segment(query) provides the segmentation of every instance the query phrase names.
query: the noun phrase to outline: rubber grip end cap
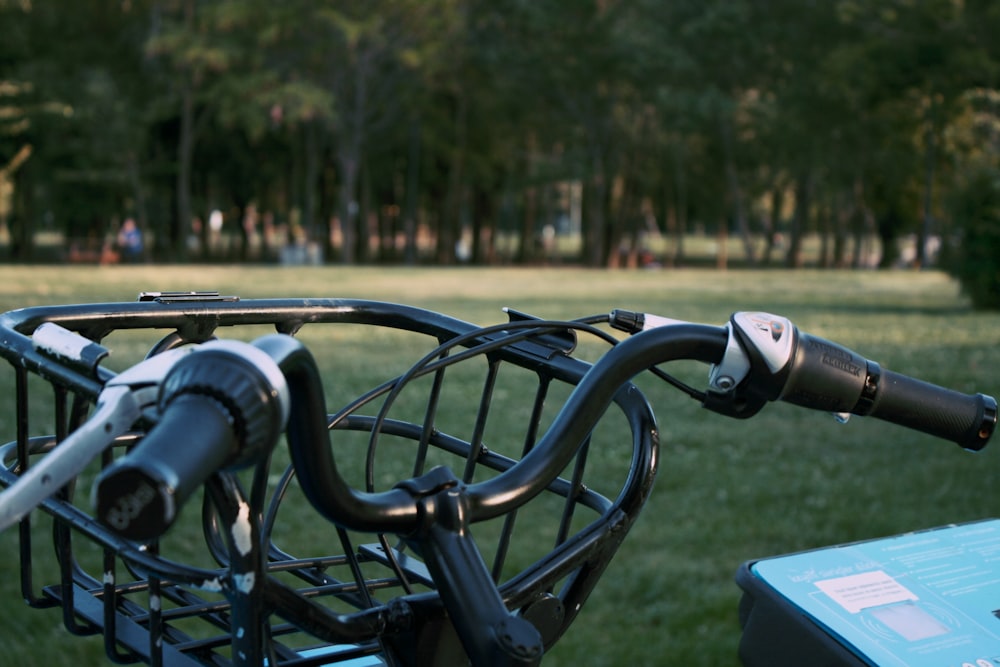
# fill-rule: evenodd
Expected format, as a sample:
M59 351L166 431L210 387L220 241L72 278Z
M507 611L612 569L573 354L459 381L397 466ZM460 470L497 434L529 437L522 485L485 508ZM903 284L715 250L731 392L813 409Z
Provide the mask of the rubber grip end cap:
M173 490L175 486L161 479L156 479L145 469L129 465L121 465L109 469L102 475L99 493L95 494L96 514L103 523L124 538L137 541L147 541L157 538L173 523L177 513L176 501Z
M996 399L991 396L983 394L978 394L981 404L981 417L979 427L972 436L962 443L963 448L972 451L980 451L985 447L993 434L997 423L998 415L998 407Z

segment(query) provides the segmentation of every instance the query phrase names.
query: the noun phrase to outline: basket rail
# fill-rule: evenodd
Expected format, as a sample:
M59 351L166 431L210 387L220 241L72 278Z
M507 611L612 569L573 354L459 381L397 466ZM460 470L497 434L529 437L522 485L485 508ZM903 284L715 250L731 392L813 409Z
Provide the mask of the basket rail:
M52 520L56 577L41 545L37 514L19 524L21 593L31 607L61 607L66 628L74 634L103 634L109 660L164 665L451 664L467 660L467 647L458 641L440 594L441 568L420 555L420 546L390 532L360 532L323 521L303 502L286 456L278 451L245 474L220 473L206 484L203 512L161 540L139 544L122 538L95 519L83 493L69 487L40 506ZM0 315L0 355L9 361L15 377L17 437L2 450L1 484L10 486L40 457L48 456L87 419L102 388L117 375L107 365L120 333L148 338L148 355L218 337L237 336L262 324L285 335L350 326L418 334L431 350L461 338L460 349L436 358L434 370L404 383L390 379L327 413L326 422L334 448L363 462L363 489L374 490L382 464L401 478L423 478L443 459L461 484L491 479L530 453L549 424L553 408L591 367L575 357L576 333L557 326L485 328L415 307L356 299L295 299L245 300L213 294L157 293L137 302L27 308ZM598 475L610 452L583 439L566 468L530 503L510 503L491 520L475 524L476 539L455 547L467 557L481 558L504 607L532 623L547 650L565 632L630 528L650 492L657 466L657 429L642 393L628 384L615 394L616 417L610 438L623 454L613 486ZM32 337L48 321L92 340L94 347L71 357L52 353ZM255 548L249 554L234 546L229 529L249 506ZM142 424L102 455L93 475L142 439ZM393 392L419 394L406 408L375 408ZM472 405L461 433L450 423L458 396ZM540 551L533 531L540 515L549 518L548 546ZM514 419L497 397L507 392L523 400ZM335 345L323 369L335 374L339 355L351 355L350 349ZM502 426L517 446L497 447L489 438ZM451 391L450 383L468 369L476 378ZM36 421L55 423L53 435L40 434ZM466 582L459 573L445 588L460 591ZM398 452L405 452L410 462L399 469ZM286 523L301 523L299 534L286 530ZM512 325L528 318L511 310Z

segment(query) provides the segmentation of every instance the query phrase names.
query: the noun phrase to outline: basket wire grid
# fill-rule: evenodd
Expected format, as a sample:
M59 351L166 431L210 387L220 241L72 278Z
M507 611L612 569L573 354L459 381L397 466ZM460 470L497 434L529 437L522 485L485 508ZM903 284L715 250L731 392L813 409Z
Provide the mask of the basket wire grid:
M87 495L90 478L143 437L141 427L109 448L78 480L41 505L51 520L52 557L46 547L42 517L36 511L19 525L22 596L32 608L59 608L67 631L80 635L101 634L111 662L173 666L252 664L233 638L251 632L266 664L275 666L464 664L467 660L417 546L400 536L352 532L317 517L299 491L284 447L245 472L216 474L206 488L201 512L190 502L177 525L160 541L140 544L120 538L92 517ZM323 373L329 396L339 395L337 364L353 356L332 324L426 339L422 360L329 410L330 446L365 491L376 491L445 463L465 484L491 477L513 466L533 446L563 400L590 366L574 356L577 330L592 331L587 323L543 323L512 312L510 323L486 329L418 308L358 300L242 300L214 295L158 296L135 303L32 308L3 315L0 353L11 362L15 383L17 438L4 448L0 483L9 487L37 457L47 456L87 418L104 382L115 375L97 358L69 363L31 345L31 333L40 322L53 321L102 345L128 331L125 337L150 336L150 355L172 347L267 328L302 337L317 329L326 340ZM615 406L580 447L574 460L538 497L500 518L472 526L476 543L508 609L532 621L549 648L573 621L649 494L658 461L655 423L643 396L630 385L617 392ZM243 500L251 507L265 577L278 583L268 595L232 584L236 567L221 516ZM39 436L37 421L53 431Z

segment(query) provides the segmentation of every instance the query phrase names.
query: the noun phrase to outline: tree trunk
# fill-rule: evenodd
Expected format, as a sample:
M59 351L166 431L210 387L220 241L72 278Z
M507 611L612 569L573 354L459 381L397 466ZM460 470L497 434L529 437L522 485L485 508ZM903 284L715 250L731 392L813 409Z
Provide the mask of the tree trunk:
M834 222L837 214L836 203L834 202L821 207L819 212L820 240L819 263L820 267L825 269L831 267L833 263L834 244L831 242L835 234L835 226Z
M803 238L808 225L809 212L811 205L811 177L807 171L799 175L796 182L795 195L795 209L792 219L789 234L789 243L786 258L786 265L790 268L802 268L804 261L802 250Z
M743 244L747 263L751 266L756 265L756 254L745 211L742 189L739 182L739 178L734 151L731 120L724 118L720 123L723 145L727 183L736 225Z
M523 193L523 199L519 243L515 262L519 264L527 264L535 261L538 256L536 243L537 239L538 195L536 187L532 186L525 189Z
M456 245L459 240L461 231L461 214L465 192L465 165L467 146L468 103L465 93L460 90L457 94L454 120L454 143L448 181L448 189L442 214L437 256L439 262L443 264L453 264L456 258Z
M329 262L335 261L336 251L334 247L333 238L332 222L336 215L337 198L336 193L336 167L329 161L322 159L318 188L319 195L317 232L320 238L324 261Z
M187 254L187 236L191 228L192 220L192 168L196 130L195 103L195 93L197 85L195 72L185 72L181 93L180 125L177 150L176 201L177 206L175 224L171 234L170 245L177 256L185 258ZM185 29L193 32L195 21L195 0L187 0L183 6Z
M672 266L680 266L684 260L684 240L687 229L687 188L686 175L684 169L684 152L681 145L674 153L673 168L674 184L675 188L674 207L676 211L674 221L674 236L675 240L673 252L668 263Z
M530 133L525 139L525 144L523 152L524 159L519 162L519 176L516 180L520 189L520 206L517 207L520 212L518 230L518 240L516 249L514 253L514 264L526 264L534 262L540 256L538 244L539 237L537 228L538 212L538 192L537 187L534 183L536 179L535 157L537 152L536 137Z
M494 222L495 206L492 190L477 187L473 195L472 208L472 263L478 265L495 263L495 226Z
M358 229L357 219L359 206L356 197L358 168L356 158L348 147L354 142L347 142L343 149L339 151L339 162L341 170L341 177L338 198L338 205L341 231L341 248L340 259L343 264L353 264L356 260L356 248Z
M640 248L640 223L642 215L636 196L636 187L631 179L623 176L620 180L620 187L615 188L615 200L612 206L614 223L608 226L608 268L619 268L623 266L630 269L638 268Z
M839 209L835 218L833 255L832 262L834 267L841 268L847 266L847 242L848 234L855 224L855 208L851 207L846 211Z
M0 226L6 227L10 235L10 249L11 257L15 259L30 259L33 247L33 235L27 212L28 205L26 198L31 189L25 184L26 179L22 172L19 176L20 167L28 160L32 152L32 147L28 144L24 144L6 165L0 166L0 190L6 185L13 193L12 202L12 218L7 218L0 209ZM27 255L23 258L18 255L23 252Z
M935 125L935 111L932 105L925 133L925 158L924 191L923 196L924 202L923 220L918 234L917 247L917 264L919 268L927 268L930 264L930 258L928 254L928 248L933 226L933 185L935 174L936 146L937 135Z
M627 228L627 185L626 180L620 173L615 179L610 192L608 209L610 214L609 218L612 222L606 226L605 239L606 256L604 264L611 269L619 269L626 260L627 246L626 242Z
M602 265L605 254L604 242L605 238L606 214L606 206L608 189L606 178L604 160L596 148L592 156L592 170L591 186L586 190L591 194L587 198L591 204L585 207L582 258L584 265L592 267L598 267Z
M341 183L338 206L342 235L341 261L345 264L354 264L358 257L358 249L366 222L359 222L360 205L358 199L359 170L363 159L368 108L368 75L371 70L371 53L364 51L358 53L354 69L353 87L349 91L353 104L340 125L340 147L338 151L338 160L341 170Z
M303 128L304 172L301 186L302 198L302 217L301 222L307 238L315 242L318 238L317 211L317 192L319 184L321 145L319 129L315 121L306 121Z
M178 256L184 258L187 254L186 238L191 226L192 214L192 202L191 185L193 154L195 141L194 132L194 94L193 85L187 84L182 93L180 128L177 150L176 205L177 206L175 224L170 235L170 245Z
M899 259L899 255L896 245L896 241L897 231L901 223L900 217L894 205L890 205L887 211L877 220L877 229L882 252L879 264L879 268L889 268Z
M16 261L28 262L34 258L34 230L31 191L28 170L21 170L17 175L15 184L11 219L10 224L10 242L11 258Z
M420 171L420 164L422 133L420 118L413 118L410 125L404 204L402 213L404 229L405 243L404 260L406 264L411 266L416 264L418 259L417 236L417 218Z
M245 262L249 259L250 241L248 226L248 218L250 214L250 206L248 201L235 201L237 212L235 219L236 227L236 248L230 246L229 255L233 258L240 262Z
M770 194L770 210L766 222L767 227L765 248L763 253L762 262L765 267L770 265L778 236L782 210L784 205L784 190L779 184L775 184L772 188Z
M724 271L728 269L728 225L724 222L720 223L717 235L716 269Z

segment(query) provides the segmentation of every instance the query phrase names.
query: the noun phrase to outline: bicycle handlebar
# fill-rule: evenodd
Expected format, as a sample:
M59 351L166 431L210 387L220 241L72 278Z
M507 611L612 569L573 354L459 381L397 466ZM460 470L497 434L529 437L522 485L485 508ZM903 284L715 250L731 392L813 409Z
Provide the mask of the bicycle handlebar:
M725 330L716 326L679 323L674 326L654 329L623 341L604 354L592 367L573 391L549 428L535 447L510 470L495 478L470 486L468 490L472 514L478 519L492 518L511 510L522 497L534 497L564 468L623 385L640 372L659 364L682 359L713 363L721 357L726 341Z
M612 311L611 325L635 334L607 351L586 373L535 447L512 467L494 478L464 487L471 522L497 517L539 494L566 466L621 387L643 370L677 359L697 360L713 366L711 389L705 396L704 407L732 416L749 417L768 401L779 400L814 409L871 416L953 441L970 450L982 449L993 432L997 418L996 400L982 394L966 395L890 371L841 346L798 331L787 319L764 313L736 313L726 327L695 324L625 311ZM328 443L325 400L320 375L309 351L295 339L277 333L248 344L216 340L196 347L198 354L184 355L165 378L159 396L160 422L138 446L103 472L94 489L100 519L131 539L151 539L166 531L184 500L216 470L240 467L271 448L286 420L292 459L303 491L317 510L330 521L348 529L406 534L414 530L421 518L412 492L400 487L376 494L355 490L341 476ZM30 508L20 508L9 515L20 517ZM724 376L735 368L741 377Z
M65 331L45 331L54 352L90 369L89 379L105 382L94 414L0 495L0 529L14 522L81 471L84 465L135 424L149 426L139 443L105 467L93 487L97 519L117 534L136 541L154 540L168 530L186 499L207 481L210 489L232 478L215 474L265 460L284 428L294 469L302 492L319 514L343 529L374 533L395 533L414 546L474 664L536 665L546 641L524 616L511 615L467 530L469 524L508 515L558 482L610 405L637 390L629 381L643 371L674 360L695 360L711 366L707 392L688 391L707 408L737 418L751 417L768 402L777 400L836 413L868 415L955 441L969 450L981 449L993 433L997 419L996 400L982 394L966 395L889 371L841 346L799 331L789 320L766 313L736 313L723 328L616 310L602 320L635 335L617 342L580 376L583 363L572 360L572 391L540 438L533 433L522 457L495 468L497 475L480 482L461 481L445 468L432 469L382 492L356 490L340 473L330 445L330 421L319 370L308 348L290 335L309 317L305 314L251 344L209 340L210 330L190 321L192 346L164 351L116 376L96 365L101 351L84 353L84 337ZM554 378L548 355L571 353L562 334L584 323L520 319L484 329L455 321L436 327L414 316L441 344L409 373L393 381L400 384L462 354L450 355L452 345L468 347L470 354L515 358L523 368L542 367ZM655 471L656 424L644 412L628 416L638 442L654 444L646 460ZM240 534L234 524L231 533L239 557L260 549L251 530ZM608 518L609 531L585 539L614 541L622 525ZM290 614L307 625L314 610L304 603ZM241 500L225 510L230 521L250 508ZM358 307L355 322L370 324L378 318ZM474 438L467 442L469 458L478 456ZM280 589L264 582L265 597ZM653 477L643 478L643 500Z
M879 365L843 347L817 337L800 334L796 352L780 400L807 407L873 417L954 442L965 449L977 451L985 446L993 432L997 419L997 404L993 398L980 393L968 395L892 371L881 369Z
M266 344L266 338L250 344L233 341L212 341L197 347L174 364L162 382L158 399L160 418L157 424L135 448L103 470L94 486L94 502L98 519L125 537L135 540L149 540L162 536L174 521L181 506L214 472L247 466L271 451L284 427L289 411L288 389L283 375L273 360L259 347Z
M655 364L682 358L713 362L720 353L725 340L724 330L718 327L691 324L681 329L661 330L627 340L613 348L596 362L573 391L549 428L536 445L513 467L492 479L465 487L470 521L476 522L502 515L540 493L564 468L622 386L633 376ZM290 341L280 364L289 376L293 408L288 434L293 461L303 490L319 513L342 527L377 532L407 533L415 529L420 518L412 494L398 488L379 494L357 492L348 486L340 476L330 448L314 444L327 441L324 413L316 411L323 403L322 387L310 355L303 346L293 350Z
M837 413L871 416L954 442L966 449L977 451L985 446L993 432L997 421L997 405L994 398L981 394L967 395L890 371L883 371L878 364L836 343L801 332L788 319L765 313L737 313L731 318L729 328L740 340L749 358L748 393L769 400L780 400L805 407Z
M880 372L877 365L842 347L799 332L788 323L788 344L766 331L763 341L744 341L744 345L759 357L769 352L767 340L785 345L787 358L773 369L748 376L743 391L729 394L729 401L743 401L740 392L820 410L868 415L953 441L968 449L981 449L992 435L997 419L996 400L983 394L967 395L891 372ZM494 478L465 486L470 522L498 517L539 494L566 466L621 387L641 371L673 360L688 359L716 365L723 360L728 340L727 328L670 321L619 343L600 358L577 385L539 442L513 467ZM321 382L307 349L287 341L274 341L285 349L271 351L290 380L293 414L288 427L292 456L303 490L320 513L343 528L404 533L414 530L420 518L412 494L398 488L378 494L358 492L350 487L339 474L329 445L316 446L327 441ZM775 360L752 360L752 365L765 368Z
M744 418L755 415L768 401L780 400L805 407L844 415L870 416L957 443L966 450L977 451L984 447L994 432L997 420L997 404L995 398L980 393L969 395L890 371L841 345L800 331L786 318L763 312L737 312L727 325L728 339L721 360L713 366L705 407L729 416ZM614 311L611 318L612 326L631 333L678 326L678 321L642 313Z

